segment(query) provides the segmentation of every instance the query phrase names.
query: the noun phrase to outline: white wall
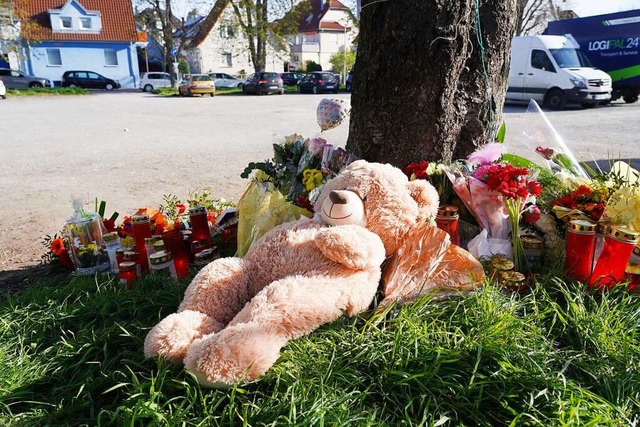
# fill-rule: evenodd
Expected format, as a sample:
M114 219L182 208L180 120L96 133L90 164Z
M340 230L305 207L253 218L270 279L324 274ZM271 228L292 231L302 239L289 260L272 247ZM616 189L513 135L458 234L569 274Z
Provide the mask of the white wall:
M36 45L25 51L25 55L31 58L33 75L47 78L53 81L60 81L63 73L68 70L86 70L96 72L106 77L119 81L123 88L135 88L138 84L139 69L135 45L112 45L104 44L92 47L63 47L59 44L55 45ZM59 49L62 65L59 66L48 64L46 49ZM116 49L118 66L111 66L105 65L104 49Z

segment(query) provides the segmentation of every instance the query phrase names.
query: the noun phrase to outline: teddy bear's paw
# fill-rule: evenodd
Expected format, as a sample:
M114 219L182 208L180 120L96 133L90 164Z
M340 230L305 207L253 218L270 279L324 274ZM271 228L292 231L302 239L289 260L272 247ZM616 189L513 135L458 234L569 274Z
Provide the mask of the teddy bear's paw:
M150 357L160 356L175 361L181 361L185 356L188 348L194 340L221 328L212 318L202 313L195 311L187 310L182 312L173 314L165 318L150 331L145 340L144 348L145 356Z
M185 368L194 374L201 385L218 388L225 385L230 386L240 383L247 383L263 375L275 362L279 355L279 351L286 342L286 338L267 332L258 325L248 324L241 324L226 329L217 334L210 334L194 341L188 350L184 362Z

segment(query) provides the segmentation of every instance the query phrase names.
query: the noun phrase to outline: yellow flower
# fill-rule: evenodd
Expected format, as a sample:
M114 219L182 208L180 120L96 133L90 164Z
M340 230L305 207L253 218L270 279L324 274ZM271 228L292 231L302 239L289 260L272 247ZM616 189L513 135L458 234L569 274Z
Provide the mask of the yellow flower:
M133 237L132 236L128 236L120 239L120 243L121 247L129 248L133 248L135 245L135 241Z
M322 186L323 177L322 173L316 169L307 169L303 171L303 178L302 182L305 187L307 191L310 191L317 187Z
M636 187L622 187L613 193L607 204L604 212L604 216L609 219L612 224L617 225L623 225L636 231L640 231L640 188Z

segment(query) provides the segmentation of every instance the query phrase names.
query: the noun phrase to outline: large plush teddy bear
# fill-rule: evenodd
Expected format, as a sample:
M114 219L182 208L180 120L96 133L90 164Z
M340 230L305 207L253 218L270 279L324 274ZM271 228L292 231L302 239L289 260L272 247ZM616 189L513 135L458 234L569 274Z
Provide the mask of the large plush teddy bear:
M152 329L145 340L145 353L147 357L161 356L175 361L183 361L186 369L194 373L201 384L217 387L253 380L266 372L278 358L280 350L288 341L302 336L344 315L350 316L366 310L372 302L381 278L381 267L386 258L395 253L415 227L426 222L435 215L438 207L438 195L434 188L424 180L409 181L400 170L389 165L356 161L327 183L314 207L317 213L313 219L305 218L278 226L257 241L243 258L225 258L214 261L199 272L187 289L177 313L168 316Z

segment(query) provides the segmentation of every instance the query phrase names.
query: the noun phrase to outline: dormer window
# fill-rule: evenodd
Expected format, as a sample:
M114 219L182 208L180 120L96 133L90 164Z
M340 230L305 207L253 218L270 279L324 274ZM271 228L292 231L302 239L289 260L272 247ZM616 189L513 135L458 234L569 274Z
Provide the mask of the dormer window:
M70 17L60 17L60 27L63 29L68 29L68 30L72 29L72 18Z
M91 18L80 18L80 28L84 30L88 30L92 29L92 25Z

